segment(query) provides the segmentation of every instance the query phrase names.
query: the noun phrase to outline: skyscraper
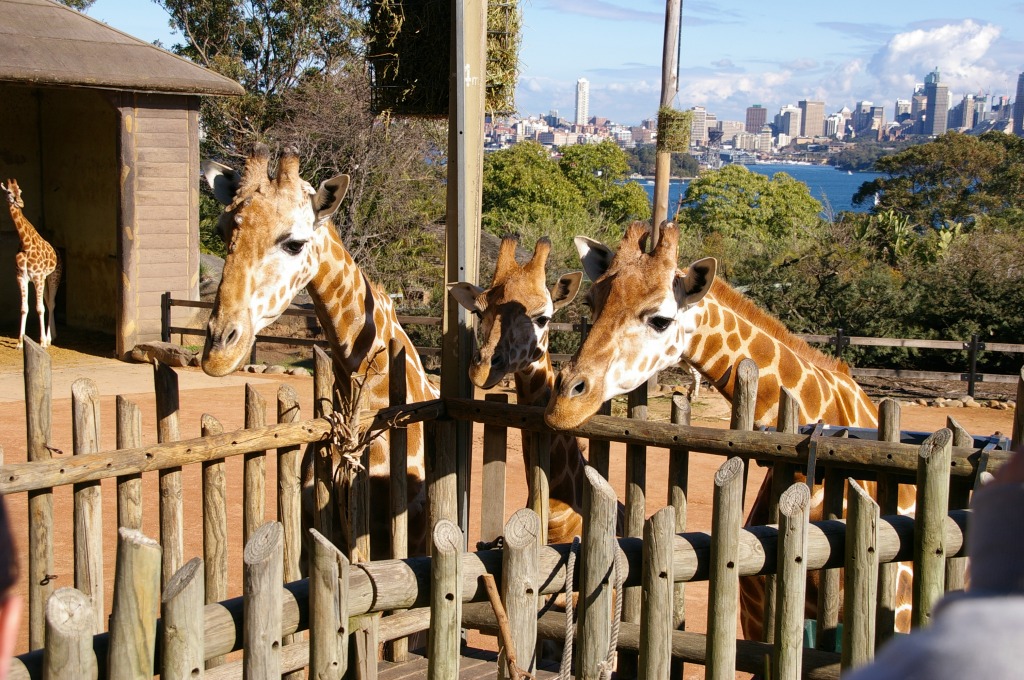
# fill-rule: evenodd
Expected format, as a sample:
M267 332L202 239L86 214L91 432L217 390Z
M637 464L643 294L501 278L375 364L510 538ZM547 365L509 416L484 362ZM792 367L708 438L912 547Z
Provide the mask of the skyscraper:
M823 135L824 121L824 102L818 101L801 100L798 104L801 111L801 136L806 137L819 137Z
M799 136L801 132L801 109L795 106L787 105L780 109L779 113L775 117L774 122L777 133L785 135L792 139Z
M586 125L589 118L589 81L585 78L580 78L577 82L576 92L575 113L574 123L578 125Z
M1013 123L1012 130L1015 135L1020 136L1024 136L1024 73L1020 73L1018 80L1016 94L1013 110Z
M747 108L746 113L745 128L747 132L755 134L760 134L762 128L765 124L767 119L767 110L758 103Z
M691 108L692 116L691 123L690 146L704 146L708 140L708 134L707 113L705 107L701 106L695 106Z
M925 94L927 98L925 116L924 134L936 136L944 134L947 129L950 96L948 86L941 84L938 67L925 78Z

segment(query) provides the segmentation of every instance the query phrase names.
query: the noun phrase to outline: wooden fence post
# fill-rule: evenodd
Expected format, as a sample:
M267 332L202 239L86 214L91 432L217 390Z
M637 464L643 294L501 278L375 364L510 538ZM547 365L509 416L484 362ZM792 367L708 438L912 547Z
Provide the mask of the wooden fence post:
M522 508L511 517L505 527L505 545L502 555L502 597L507 614L517 664L526 673L534 674L536 669L537 615L540 586L539 561L539 537L544 535L542 522L536 513L528 508ZM499 657L498 668L499 680L510 678L504 654Z
M875 646L879 646L893 636L895 632L896 592L899 563L887 563L879 566L879 579L877 591L878 600L876 609ZM901 435L901 406L895 399L883 399L879 404L879 418L878 441L899 442ZM877 500L881 516L898 514L899 481L897 476L891 473L879 472L877 476Z
M460 662L462 595L462 553L464 538L457 524L447 519L442 519L435 524L432 537L433 553L431 574L430 607L431 611L428 650L428 680L457 680L459 672Z
M778 503L779 543L777 563L777 581L773 645L775 650L771 676L773 680L798 680L801 676L806 590L807 533L811 496L809 487L803 483L794 483L781 496Z
M204 608L203 567L202 560L197 557L187 562L167 583L163 598L162 629L163 637L160 680L185 680L202 676L204 664Z
M754 430L759 374L757 364L752 360L747 358L740 361L737 367L731 414L730 425L730 430L749 431ZM745 493L749 471L749 464L748 460L743 460L743 471L741 501L741 511L745 503Z
M950 557L946 562L945 591L961 591L966 589L967 583L966 575L968 558L964 557ZM971 486L967 478L953 478L951 475L949 493L949 510L965 509L969 507ZM952 446L957 447L966 447L973 446L973 436L951 416L947 418L947 427L953 434Z
M98 673L97 661L92 646L92 637L96 618L94 608L89 597L74 588L65 587L55 591L48 600L46 608L46 642L44 656L43 680L96 680Z
M215 603L227 599L228 566L227 561L227 502L225 464L223 459L202 462L203 530L204 572L204 591L206 604ZM201 417L201 433L204 437L223 433L223 427L217 419L207 413ZM206 668L210 669L222 665L227 658L222 655L210 658L206 662Z
M456 434L454 420L438 420L431 424L425 423L424 432L429 514L429 525L434 526L442 519L458 522L458 493L456 475Z
M349 562L346 556L325 537L312 528L312 554L310 558L309 596L310 660L310 677L322 680L337 680L345 676L348 669L349 618L348 614Z
M264 524L266 516L266 451L257 451L244 454L243 463L243 544L247 544L256 531ZM244 426L247 430L266 426L266 402L251 384L246 383L245 390Z
M638 676L640 680L658 680L670 677L671 666L672 634L674 627L673 593L674 589L673 552L676 520L674 507L666 506L653 515L645 524L643 540L642 573L642 594L640 630L640 646L638 662Z
M733 680L735 672L738 598L739 594L738 579L739 542L743 513L742 505L744 461L737 457L729 458L715 473L714 486L711 549L710 558L706 678L710 680Z
M1024 367L1022 367L1018 376L1016 396L1016 404L1011 435L1011 440L1013 448L1017 447L1024 444Z
M598 470L604 478L608 478L610 467L610 441L602 439L590 439L588 442L588 464ZM597 411L597 415L601 415L606 416L611 415L611 401L605 401Z
M876 588L878 581L878 533L879 507L866 491L853 479L849 479L845 556L844 613L842 644L842 668L849 669L865 664L874 657Z
M790 463L774 463L771 468L771 488L768 509L768 524L781 523L780 504L782 495L790 488L795 478L796 466ZM770 643L774 642L777 619L777 582L780 575L767 573L764 577L764 607L762 623L763 641ZM799 402L790 390L783 387L780 391L780 400L776 428L779 433L797 434L799 427ZM801 628L803 619L803 601L801 601Z
M142 480L140 473L136 473L117 477L117 505L118 527L141 530L143 517ZM118 450L142 447L142 414L138 405L118 394L115 401L116 415L116 445Z
M43 648L45 641L47 600L53 590L54 566L53 543L53 500L52 489L28 492L28 532L29 554L28 581L29 587L29 646L31 650ZM27 461L32 462L51 459L50 439L51 435L52 399L51 362L47 351L26 336L24 336L24 366L27 448Z
M576 677L581 680L597 680L600 674L600 667L607 657L611 631L613 587L610 576L615 564L617 545L614 539L617 514L617 499L614 491L606 479L593 466L586 466L585 471L586 480L583 496L583 534L579 565L579 608L577 628L577 648Z
M669 450L668 494L668 504L675 509L675 534L686 532L688 482L689 448L676 447ZM673 588L673 627L677 630L685 630L686 613L685 602L685 582L675 582ZM689 426L691 421L691 405L688 396L677 394L672 397L671 422L676 425ZM681 659L672 658L670 677L680 680L685 676L684 664Z
M74 484L74 529L73 534L75 587L91 599L95 618L94 633L101 633L104 629L104 611L105 607L103 566L102 495L99 481ZM72 385L73 453L79 455L98 452L100 448L100 409L99 394L94 382L87 378L79 378Z
M163 469L159 473L160 501L160 542L163 562L161 583L165 584L182 565L184 552L183 539L184 524L181 473L181 466ZM154 361L154 376L157 416L158 442L164 443L180 440L178 419L179 401L178 378L173 368Z
M532 432L524 430L521 434L523 439L529 438L531 453L527 473L530 477L530 482L528 486L528 506L540 517L541 531L536 537L541 546L547 544L550 509L550 469L551 435L547 432Z
M314 447L314 528L334 544L339 545L334 525L335 511L335 496L331 447L328 441ZM333 396L334 374L331 359L325 351L319 347L314 347L314 418L324 418L333 412Z
M303 577L300 568L302 544L301 521L301 448L297 445L277 449L277 517L282 526L284 548L283 553L283 582L288 583L299 580ZM299 422L301 414L296 391L292 386L285 384L278 387L277 398L277 423ZM284 636L282 644L286 647L302 640L302 633ZM302 673L292 673L284 676L293 680L301 680Z
M505 494L507 451L507 427L489 424L485 424L483 430L483 465L481 498L486 500L481 505L481 541L486 542L492 541L502 534L505 512ZM508 394L486 394L485 401L508 404Z
M244 548L243 557L244 628L243 635L243 678L251 680L279 677L281 673L281 662L283 547L282 527L279 522L268 522L256 530Z
M113 608L110 623L108 654L108 675L112 678L133 678L153 676L156 644L156 624L160 606L161 564L161 545L136 530L120 528L118 534L118 548L114 583Z
M929 436L921 446L918 459L917 494L914 540L914 568L912 624L915 628L929 625L934 604L944 592L945 565L946 552L943 526L948 513L948 502L952 433L947 429L942 429Z
M640 538L643 534L646 511L646 462L647 446L640 444L626 444L625 476L625 525L623 529L624 536ZM641 587L637 585L624 588L621 621L639 624L641 614ZM630 392L627 397L628 418L636 420L648 420L648 384L644 384ZM632 678L637 676L638 655L634 652L622 650L618 656L618 673L624 678Z

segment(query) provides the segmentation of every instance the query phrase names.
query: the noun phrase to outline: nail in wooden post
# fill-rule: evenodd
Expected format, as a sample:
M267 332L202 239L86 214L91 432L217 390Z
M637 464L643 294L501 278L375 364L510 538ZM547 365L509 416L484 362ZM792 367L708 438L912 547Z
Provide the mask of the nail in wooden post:
M579 606L576 647L577 651L576 677L581 680L597 680L600 673L600 665L606 658L610 641L613 591L611 580L617 545L614 539L617 514L617 499L614 491L605 478L591 465L585 468L586 480L583 497L583 533L579 569Z
M49 599L46 608L46 644L43 657L43 680L95 680L98 676L97 662L92 646L92 638L95 619L95 612L88 596L73 588L66 587L55 591Z
M184 523L182 494L181 467L165 468L159 472L160 500L160 542L163 557L162 584L166 583L183 564L184 545L183 532ZM178 376L171 367L154 362L154 375L157 415L158 443L177 442L180 438L178 419L179 403Z
M94 633L101 633L105 629L103 612L105 607L103 565L102 495L99 481L74 484L74 529L73 533L75 588L88 596L93 605L95 620ZM100 411L99 392L94 382L87 378L79 378L72 385L73 449L74 455L93 453L100 451Z
M878 580L878 533L879 507L866 491L853 479L849 479L845 558L844 611L841 664L843 669L851 669L867 663L874 657L876 587Z
M141 473L117 476L117 505L118 527L141 530L143 514L142 497L142 483ZM116 415L116 445L118 450L142 447L142 413L138 405L118 394L115 401Z
M738 580L739 541L743 515L742 504L744 463L740 458L734 457L727 460L716 472L714 479L712 537L710 558L706 678L710 680L733 680L735 672L738 598L739 593Z
M459 672L460 662L462 595L462 550L464 541L462 533L457 524L447 519L442 519L435 524L432 539L433 550L432 559L430 605L431 611L428 650L428 680L457 680Z
M311 530L313 552L310 561L309 601L310 653L310 677L326 680L337 680L343 677L348 669L349 623L348 609L349 561L328 539L315 530Z
M810 505L810 488L804 483L794 483L779 498L779 546L777 564L778 584L775 609L777 617L774 623L774 648L772 678L776 680L799 680L801 673L806 586L807 534Z
M543 533L543 524L535 512L527 507L516 512L509 520L505 527L505 545L502 555L503 564L502 575L502 593L518 667L527 673L534 674L536 669L537 622L538 598L540 589L539 576L539 538ZM510 677L503 655L499 660L499 678L505 679Z
M281 673L281 660L283 548L282 526L276 522L268 522L256 530L246 545L243 554L243 588L244 598L243 617L244 621L243 646L245 651L243 659L243 678L251 680L279 677Z
M204 663L204 606L203 567L202 560L197 557L187 562L171 579L166 586L163 598L162 628L163 638L160 680L186 680L203 676Z
M108 675L112 678L130 678L149 677L153 675L156 644L156 625L160 607L161 563L161 545L136 530L121 528L118 533L118 548L114 582L113 607L110 622L108 653Z
M942 429L929 436L919 449L914 541L914 568L912 626L916 628L930 625L932 612L935 602L942 596L944 589L946 551L945 546L944 525L948 512L948 504L952 432L947 429Z
M53 590L54 561L53 548L53 502L52 489L28 492L28 532L29 554L28 581L29 587L29 650L41 649L45 643L46 615L47 600ZM47 351L26 336L24 341L24 370L27 441L27 461L32 462L51 459L50 443L51 433L52 398L51 362Z
M638 674L639 680L656 680L670 677L672 650L674 573L673 564L673 552L676 520L674 507L668 506L659 511L645 523L643 542L642 593Z

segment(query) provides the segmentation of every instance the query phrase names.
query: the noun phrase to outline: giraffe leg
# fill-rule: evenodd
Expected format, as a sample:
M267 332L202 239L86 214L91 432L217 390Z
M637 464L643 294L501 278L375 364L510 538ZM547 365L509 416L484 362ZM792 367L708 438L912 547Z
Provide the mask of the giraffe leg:
M59 277L55 273L46 278L45 285L45 303L48 313L48 322L47 327L48 335L48 339L51 343L56 338L55 315L55 302L59 281Z
M28 276L24 271L19 272L18 279L21 297L21 305L20 328L17 340L17 348L23 348L23 338L25 334L28 309Z
M33 279L36 304L36 310L39 318L40 336L40 345L45 348L49 346L50 339L46 324L46 317L44 300L45 294L45 279L41 277L37 277Z

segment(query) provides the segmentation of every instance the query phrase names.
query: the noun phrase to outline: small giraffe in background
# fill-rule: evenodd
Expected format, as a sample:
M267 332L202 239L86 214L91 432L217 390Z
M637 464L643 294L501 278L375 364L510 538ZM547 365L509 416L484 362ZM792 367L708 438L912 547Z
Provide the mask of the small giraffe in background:
M549 292L546 285L545 266L552 245L547 238L538 239L532 258L522 266L515 261L516 239L507 237L502 240L491 285L487 290L465 282L449 284L451 295L465 308L480 318L480 343L469 372L471 381L478 387L489 390L511 372L514 376L518 404L546 407L549 400L555 376L548 351L549 322L553 314L573 300L580 286L582 272L564 274ZM548 541L554 544L571 542L574 536L582 536L582 490L585 463L581 443L572 435L557 432L551 436ZM523 450L528 466L534 455L531 437L524 433Z
M17 347L22 349L28 311L28 292L30 280L35 287L36 307L39 317L41 346L45 348L50 345L56 334L54 318L55 300L62 273L62 263L56 251L37 231L23 214L24 202L16 179L9 179L6 186L0 181L0 187L7 195L10 213L21 243L21 248L15 257L21 298L21 316ZM49 324L45 323L46 309L49 309Z

